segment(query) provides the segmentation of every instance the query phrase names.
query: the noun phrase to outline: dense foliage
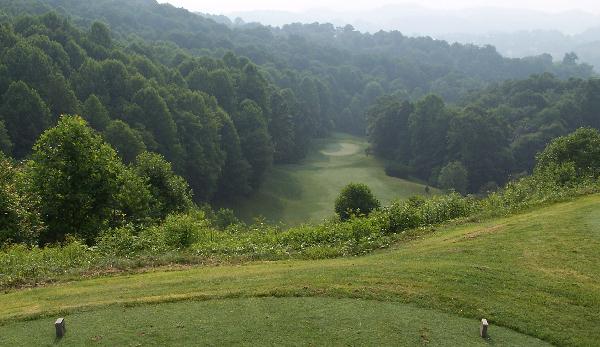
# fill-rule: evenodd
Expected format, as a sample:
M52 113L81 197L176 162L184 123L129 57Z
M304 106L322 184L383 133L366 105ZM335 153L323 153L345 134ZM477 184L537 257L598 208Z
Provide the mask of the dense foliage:
M161 155L144 152L139 155L133 165L127 166L122 163L115 150L79 116L62 116L56 127L46 130L37 141L30 159L17 166L5 157L0 158L0 199L0 243L44 244L65 241L68 236L93 244L101 231L126 225L134 225L139 228L161 220L171 213L183 213L193 208L190 189L184 179L174 174L170 165Z
M224 211L217 212L194 210L184 213L174 212L162 222L138 230L131 225L123 225L105 230L96 238L94 247L89 247L74 239L62 246L31 247L19 244L6 247L0 252L0 287L30 284L91 271L99 273L117 268L125 270L139 267L181 263L187 264L230 259L238 260L251 259L322 258L361 254L386 247L395 242L412 239L435 230L435 225L460 218L470 220L515 213L542 204L568 199L580 195L600 192L599 176L596 170L590 176L589 167L597 168L600 161L600 155L587 144L595 144L600 138L599 131L584 129L553 142L541 156L534 174L510 183L501 190L481 199L466 197L453 193L426 198L414 197L406 201L398 201L367 216L354 216L344 221L333 219L318 225L303 225L286 229L258 222L252 225L241 224ZM582 160L570 161L571 172L546 170L547 167L561 167L564 162L557 153L564 153L565 148L573 156ZM7 186L3 183L3 193ZM36 220L35 215L28 220Z
M96 22L83 32L55 13L48 13L38 17L24 16L5 18L0 26L0 150L16 159L22 159L31 155L34 143L43 131L56 124L61 114L80 114L116 149L119 156L127 163L133 162L138 155L146 150L159 153L172 163L174 170L188 180L198 201L229 199L258 187L265 172L274 160L281 162L297 160L304 155L311 137L319 131L325 132L330 128L322 126L321 103L328 103L327 99L316 94L323 86L308 77L300 83L311 91L304 93L299 81L297 91L276 87L249 59L236 56L232 52L223 53L222 58L196 57L172 44L152 45L136 38L118 43L106 25ZM25 2L14 2L14 7L25 6ZM12 4L2 8L10 11Z
M389 173L402 177L418 177L445 188L452 188L462 192L486 192L504 184L512 177L518 177L533 171L536 155L553 139L583 126L600 128L600 118L597 112L600 99L600 82L595 79L562 81L546 73L524 80L506 82L474 94L466 101L458 105L447 104L437 96L430 95L416 102L410 102L399 96L387 96L379 99L369 112L369 137L375 154L390 161ZM464 178L465 172L467 181L465 186Z
M414 198L380 210L378 201L362 186L350 187L338 200L340 220L284 230L276 226L240 224L229 210L198 209L198 203L230 200L258 189L271 164L295 162L306 155L312 137L323 136L333 129L364 133L366 126L365 112L369 107L369 132L375 154L391 161L387 172L402 176L416 176L459 192L490 191L506 182L510 175L533 171L535 155L549 140L583 126L598 128L598 80L558 79L591 76L591 67L570 61L556 64L545 56L525 59L504 59L491 47L452 45L427 38L408 38L399 33L361 34L349 26L340 29L327 24L291 25L276 29L256 24L228 27L183 10L149 0L83 2L76 0L0 0L0 244L9 245L0 255L3 285L46 276L51 272L68 267L87 270L135 256L153 259L191 254L195 257L243 256L257 258L279 258L294 255L317 257L356 254L388 245L405 231L487 211L515 211L532 204L596 189L598 137L594 129L585 129L555 142L540 156L536 173L481 201L452 194L427 199ZM544 74L525 80L494 85L457 105L453 104L474 89L497 81L546 72L553 72L559 77Z

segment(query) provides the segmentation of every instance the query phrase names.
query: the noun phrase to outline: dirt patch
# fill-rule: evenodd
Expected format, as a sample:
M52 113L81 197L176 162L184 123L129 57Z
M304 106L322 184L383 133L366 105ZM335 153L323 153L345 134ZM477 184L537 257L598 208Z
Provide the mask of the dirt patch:
M497 225L482 229L471 232L462 236L460 240L471 240L479 237L483 235L494 233L499 231L505 227L505 226L506 225L502 224L501 225ZM458 240L453 243L459 242Z

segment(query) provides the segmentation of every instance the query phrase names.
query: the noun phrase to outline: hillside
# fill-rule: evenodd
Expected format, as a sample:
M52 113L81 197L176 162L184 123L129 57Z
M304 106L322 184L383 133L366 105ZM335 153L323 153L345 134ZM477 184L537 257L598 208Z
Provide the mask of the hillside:
M274 343L287 342L279 331L290 331L288 343L311 344L330 331L329 340L336 344L352 341L371 343L415 345L418 341L435 345L475 345L483 343L477 336L477 320L484 317L492 322L491 343L502 345L543 345L537 338L551 344L577 346L594 345L600 338L600 268L600 196L594 195L508 217L468 224L442 227L429 235L368 256L317 261L256 262L241 266L198 267L173 271L165 269L134 275L107 277L5 292L0 298L0 345L49 344L53 341L52 318L63 314L72 325L64 342L73 345L101 340L111 344L203 342L208 344L223 342L249 344L258 340ZM297 323L305 328L298 331Z

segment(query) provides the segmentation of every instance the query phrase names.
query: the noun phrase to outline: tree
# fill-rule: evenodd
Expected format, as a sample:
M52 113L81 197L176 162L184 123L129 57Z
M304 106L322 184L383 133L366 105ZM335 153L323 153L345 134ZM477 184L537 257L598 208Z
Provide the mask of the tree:
M285 99L280 92L274 92L271 96L270 100L271 102L271 120L269 123L269 132L271 135L273 140L274 154L274 161L280 163L286 163L293 162L295 158L294 128L293 119L290 108Z
M41 197L41 212L49 231L40 237L44 243L64 240L66 235L77 235L91 244L100 231L110 226L110 222L117 206L115 196L119 191L119 177L124 167L118 158L116 152L78 116L62 116L57 126L44 132L35 145L29 172L34 191Z
M224 155L219 145L218 130L212 118L208 114L198 115L188 112L182 112L178 117L179 131L185 151L184 169L187 177L191 183L196 199L203 201L210 201L217 188L217 183L225 160Z
M55 74L55 70L51 60L42 50L24 41L20 41L14 46L7 50L3 58L3 62L8 68L10 79L14 81L23 81L33 88L37 89L41 93L48 90L49 79Z
M14 145L13 154L15 158L24 158L31 150L33 145L38 137L50 124L50 113L46 105L42 100L37 92L21 81L12 83L2 99L2 105L0 109L0 117L4 119L4 123L10 137Z
M169 100L169 105L173 112L177 124L179 138L185 153L183 168L185 172L185 176L193 189L195 198L200 201L209 201L217 189L217 182L222 172L222 168L225 160L225 154L221 148L219 134L220 121L217 114L218 108L213 99L206 97L203 93L184 90L175 90Z
M408 163L410 159L410 137L408 124L410 115L414 112L414 105L407 101L402 101L392 96L388 96L380 99L368 112L369 126L368 130L369 140L375 153L384 158L398 161Z
M565 53L562 63L566 65L576 65L579 58L575 52L568 52L570 53Z
M99 22L94 22L91 27L89 37L92 42L105 48L110 48L112 45L112 40L111 36L110 31L107 26L103 23Z
M235 126L229 115L222 111L217 113L220 119L220 140L221 147L225 155L225 160L218 183L218 188L216 196L218 200L225 201L234 197L248 194L251 190L249 182L251 171L251 166L245 158L242 152L240 140Z
M47 103L52 115L56 118L57 117L64 114L77 114L80 110L80 104L68 81L62 75L57 73L49 78L48 84L41 89L39 89Z
M19 167L15 166L11 161L0 152L0 246L7 243L23 243L31 245L35 245L38 241L39 236L44 230L44 226L38 208L39 200L33 195L25 189L24 178Z
M440 188L448 190L454 190L460 193L465 194L468 188L468 173L465 167L459 162L455 161L448 164L441 169L438 179L438 183Z
M245 100L240 106L240 113L234 118L235 126L238 131L242 150L246 159L251 164L252 172L250 179L250 183L253 188L258 188L264 175L273 162L273 155L274 151L270 136L267 128L267 124L260 107L253 100Z
M309 138L315 135L319 124L319 119L321 112L320 103L317 86L313 78L304 77L299 87L299 91L296 95L299 103L300 108L301 122L297 123L297 128L299 135L304 137Z
M536 172L541 173L550 173L567 170L571 171L574 177L564 177L560 183L567 183L567 180L573 179L596 178L600 177L600 130L589 128L581 128L570 134L556 139L549 144L543 152L538 155L537 159Z
M129 116L129 121L137 122L144 125L152 134L159 145L158 150L162 154L178 167L182 166L182 150L177 137L177 129L171 113L167 105L156 89L149 87L138 91L133 98L133 102L138 106L135 113Z
M240 100L248 99L253 101L262 109L265 114L269 114L268 103L267 82L258 69L258 67L252 63L248 63L242 70L242 76L238 93L240 96Z
M130 163L134 162L138 155L145 151L146 147L140 134L133 129L126 123L120 120L115 120L109 122L103 134L107 142L113 146L122 160L126 163Z
M431 174L432 170L442 165L445 159L447 147L446 140L448 125L451 114L446 108L442 99L433 95L429 95L416 103L415 111L410 115L409 122L409 126L412 157L412 165L422 177L426 177Z
M0 153L4 153L5 155L10 156L12 152L13 145L7 130L6 129L3 121L1 119L0 122Z
M237 103L233 79L227 70L223 69L217 69L219 70L211 71L208 75L208 93L216 97L220 106L229 113L235 112L235 107Z
M208 74L207 70L201 67L197 67L187 76L186 80L189 88L195 91L199 91L208 92L210 88L209 74Z
M152 215L154 218L163 219L171 213L184 212L188 210L193 206L192 197L192 193L187 183L184 179L173 172L171 165L163 156L154 153L144 152L137 157L134 168L137 175L143 178L148 182L153 199L152 210Z
M98 131L104 131L110 122L110 118L108 112L100 100L96 95L92 94L87 98L84 104L82 117L88 122L91 127Z
M380 202L376 199L368 186L364 184L352 183L342 189L342 190L335 202L335 210L341 220L346 220L350 218L354 215L369 215L374 210L380 208Z
M492 116L480 108L474 107L467 107L460 115L453 117L447 136L448 157L452 160L460 161L469 173L469 191L474 192L478 191L481 186L489 182L504 183L512 167L512 156L508 146L509 132L508 125L498 117Z

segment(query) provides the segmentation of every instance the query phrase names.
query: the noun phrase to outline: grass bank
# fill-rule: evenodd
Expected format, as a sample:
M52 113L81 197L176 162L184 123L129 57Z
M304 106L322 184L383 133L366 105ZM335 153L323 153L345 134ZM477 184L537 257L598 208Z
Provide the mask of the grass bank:
M178 271L156 271L136 275L107 277L24 290L10 290L0 296L0 336L27 339L31 332L49 321L41 318L62 314L87 314L95 321L101 321L106 310L149 304L158 304L182 301L208 301L201 304L219 308L218 299L270 297L309 297L347 299L368 299L382 302L407 304L422 309L429 309L474 321L486 316L494 326L500 326L559 345L587 346L600 340L600 196L593 195L504 218L496 218L484 222L446 227L425 236L367 256L311 261L256 262L238 266L201 267ZM276 330L272 327L258 329L264 339L275 338ZM207 325L208 333L218 334L220 326ZM509 340L502 343L508 345L528 344ZM120 333L131 335L134 331L126 327ZM237 323L241 318L234 314L228 318ZM310 339L299 339L298 344L308 344ZM375 333L383 333L386 328L382 325ZM7 323L15 318L18 323Z

